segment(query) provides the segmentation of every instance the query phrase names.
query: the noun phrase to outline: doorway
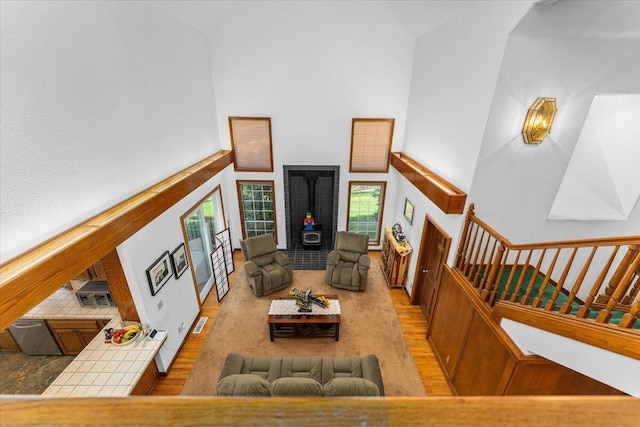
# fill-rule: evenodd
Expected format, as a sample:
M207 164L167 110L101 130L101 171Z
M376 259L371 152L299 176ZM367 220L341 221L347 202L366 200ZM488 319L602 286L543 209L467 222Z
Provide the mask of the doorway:
M419 305L424 315L427 322L427 328L429 328L437 300L440 283L445 263L447 259L450 248L451 238L444 230L431 216L427 214L424 225L415 276L416 278L411 298L411 303L415 305Z

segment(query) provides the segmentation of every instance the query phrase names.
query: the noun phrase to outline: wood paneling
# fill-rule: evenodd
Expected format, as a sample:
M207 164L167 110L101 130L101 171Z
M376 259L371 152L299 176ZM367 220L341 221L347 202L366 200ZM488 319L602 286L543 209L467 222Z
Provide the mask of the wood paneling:
M618 391L607 385L538 356L527 356L516 365L508 385L505 391L505 395L597 395L618 394Z
M419 425L480 427L499 426L537 427L541 425L566 426L589 426L600 422L615 426L636 426L640 409L640 400L629 397L486 397L461 398L445 397L421 398L328 398L261 398L169 397L162 398L141 396L126 398L84 398L62 399L26 398L2 399L2 424L19 427L39 425L58 426L110 426L114 424L147 426L190 425L267 426L271 425L288 426L312 425L316 426L389 425L415 426Z
M493 327L487 323L484 318L475 311L470 325L468 335L454 379L454 385L458 395L502 395L512 371L517 361L515 357L503 343Z
M156 185L44 243L26 253L11 260L0 266L0 287L3 297L0 303L0 329L4 329L23 314L57 290L65 283L77 276L175 203L183 198L231 163L231 152L223 150Z
M467 195L461 190L438 175L434 172L425 167L404 153L394 152L391 156L391 165L396 168L399 172L446 214L463 214Z
M454 379L458 363L467 335L474 310L473 306L458 286L450 273L449 268L445 267L439 292L438 303L436 307L428 337L434 348L439 359L447 374L450 381Z
M145 370L140 379L136 385L132 390L131 395L149 395L153 389L157 382L158 378L158 370L154 360L149 365Z
M445 266L434 322L429 334L435 353L453 382L454 391L460 395L472 395L535 394L542 395L565 394L573 395L586 394L617 394L619 391L583 375L561 366L552 361L535 356L525 355L499 326L488 308L458 271ZM457 366L449 366L454 364L456 357L460 358ZM446 364L447 357L451 357L451 362ZM471 321L463 321L471 316Z

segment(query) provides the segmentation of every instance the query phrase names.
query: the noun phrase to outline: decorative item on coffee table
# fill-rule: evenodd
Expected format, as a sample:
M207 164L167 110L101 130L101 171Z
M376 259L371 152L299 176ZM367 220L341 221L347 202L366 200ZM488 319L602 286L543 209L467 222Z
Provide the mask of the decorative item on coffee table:
M313 295L311 289L303 291L294 287L290 289L289 294L296 299L296 303L299 307L298 312L303 312L307 313L312 312L311 304L313 303L323 308L328 308L330 305L330 301L326 297L322 296L318 297Z

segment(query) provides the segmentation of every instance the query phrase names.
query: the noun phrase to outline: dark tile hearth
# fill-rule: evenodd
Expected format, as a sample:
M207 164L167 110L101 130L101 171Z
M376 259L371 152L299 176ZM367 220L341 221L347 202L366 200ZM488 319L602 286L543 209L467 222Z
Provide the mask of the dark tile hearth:
M287 254L291 261L293 270L325 270L327 256L330 251L325 241L319 249L306 249L297 241L292 245L294 249L281 250Z
M0 394L42 394L46 389L75 358L75 356L32 356L21 353L14 353L0 352Z

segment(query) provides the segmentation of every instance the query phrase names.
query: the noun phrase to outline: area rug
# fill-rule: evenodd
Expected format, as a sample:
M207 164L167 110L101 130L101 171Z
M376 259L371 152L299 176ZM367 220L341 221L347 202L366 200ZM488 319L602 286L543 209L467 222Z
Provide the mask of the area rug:
M228 295L223 299L222 307L182 390L182 395L213 395L217 381L228 353L235 352L245 355L262 356L304 356L347 357L374 354L379 358L386 396L425 396L424 388L414 361L410 352L378 264L373 261L369 274L368 286L365 292L354 292L332 288L324 284L324 271L294 271L294 286L303 289L311 288L314 294L337 294L340 302L341 312L340 340L336 342L333 338L277 338L270 343L267 317L272 295L257 298L250 289L244 269L240 268ZM284 290L273 295L286 295L289 290Z

